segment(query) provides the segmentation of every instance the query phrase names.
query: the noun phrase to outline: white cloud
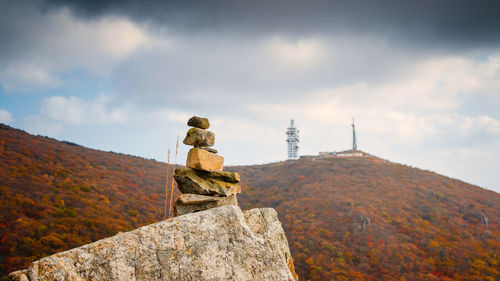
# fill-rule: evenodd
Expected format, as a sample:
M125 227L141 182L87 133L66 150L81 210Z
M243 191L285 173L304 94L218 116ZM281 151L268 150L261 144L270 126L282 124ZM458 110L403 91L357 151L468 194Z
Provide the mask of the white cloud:
M105 95L101 95L92 101L87 101L77 97L52 96L43 100L40 105L40 112L36 115L31 115L26 118L24 123L27 130L34 133L50 135L56 135L60 133L65 126L76 126L88 124L98 124L121 123L125 122L133 112L132 106L125 105L120 107L112 106L112 98Z
M500 122L492 116L482 114L478 116L457 113L457 108L482 93L493 90L499 83L500 63L492 56L486 60L478 63L470 59L455 57L432 58L407 68L409 72L400 79L383 83L358 83L340 87L333 87L305 93L302 97L278 103L254 103L245 105L246 110L265 120L285 120L293 118L308 127L308 131L311 135L324 136L325 129L330 139L336 136L347 136L343 133L339 135L331 131L344 130L352 115L360 120L365 132L371 135L389 139L394 143L403 143L413 146L421 145L444 137L456 140L469 137L474 134L500 133ZM483 86L490 84L490 88Z
M29 132L33 134L37 134L42 135L49 136L53 137L58 135L63 129L63 125L62 123L51 120L45 116L39 115L32 115L25 118L24 123L24 128Z
M49 10L46 14L36 11L31 11L30 17L26 18L26 15L13 15L10 24L16 35L17 44L11 56L0 58L4 61L0 67L0 84L9 92L29 92L57 87L63 83L64 79L60 74L80 70L84 70L96 75L105 75L119 63L150 42L151 37L145 26L140 26L125 18L115 17L106 17L90 20L74 17L66 7L54 10ZM31 7L34 10L38 8Z
M22 62L10 64L2 70L0 69L0 84L8 91L13 91L18 90L23 91L26 89L33 91L47 89L51 89L60 85L62 81L53 73L52 73L47 69L42 66L35 63L29 63Z
M413 73L415 77L409 81L402 81L410 84L405 85L398 82L397 88L405 94L401 95L406 98L414 97L414 103L422 105L423 109L447 110L451 109L455 109L468 98L472 98L482 92L489 93L500 90L500 65L497 61L497 55L492 55L487 60L480 62L464 57L444 57L427 60L417 65Z
M462 120L460 120L460 128L465 132L473 130L485 130L491 133L493 133L500 134L500 121L493 118L489 116L482 115L474 118L466 117L462 118Z
M242 146L263 145L279 142L284 138L283 133L274 126L261 123L253 122L254 121L240 118L219 118L221 117L212 119L212 124L211 128L215 131L217 131L217 135L218 143L237 143Z
M319 40L309 39L299 39L294 42L285 40L282 38L275 38L266 44L266 49L270 58L285 68L295 67L296 68L306 68L320 63L322 58L324 55L324 48Z
M88 67L91 71L95 68L106 68L125 58L142 46L148 44L149 36L145 28L139 26L126 18L114 17L105 17L92 20L87 20L74 17L67 9L61 9L50 12L44 21L43 19L41 28L43 33L47 33L47 29L51 29L52 36L39 40L42 45L38 50L37 55L45 55L60 66L70 68L76 66Z
M452 147L442 151L441 154L442 156L451 157L456 156L470 158L489 158L494 156L494 155L493 151L486 149L482 148L460 147Z
M13 120L13 118L10 112L6 110L0 109L0 123L8 124L12 122Z
M159 112L159 117L163 117L162 119L169 121L175 122L181 124L186 124L187 120L193 115L191 115L185 112L175 111L170 110L166 109L168 110L163 110Z
M125 121L127 117L127 108L118 108L110 106L112 99L102 94L93 101L89 102L73 96L70 97L56 96L44 99L41 104L40 114L51 120L69 124L78 125L88 123L103 123L121 122Z

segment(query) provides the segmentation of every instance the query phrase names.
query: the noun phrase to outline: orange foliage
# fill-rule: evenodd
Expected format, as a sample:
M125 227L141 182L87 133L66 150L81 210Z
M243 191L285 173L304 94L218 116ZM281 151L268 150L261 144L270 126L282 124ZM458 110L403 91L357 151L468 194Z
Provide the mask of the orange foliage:
M329 159L325 158L313 161L304 159L263 165L230 167L241 174L244 188L238 199L242 208L269 207L276 208L288 238L298 275L305 280L500 280L500 225L497 220L500 216L500 194L430 172L374 158ZM489 219L489 225L482 224L481 217L484 213Z

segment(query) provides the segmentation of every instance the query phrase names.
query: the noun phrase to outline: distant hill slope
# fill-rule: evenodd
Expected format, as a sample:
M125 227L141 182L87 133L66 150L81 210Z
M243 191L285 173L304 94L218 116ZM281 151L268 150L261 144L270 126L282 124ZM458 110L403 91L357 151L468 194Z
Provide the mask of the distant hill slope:
M246 187L240 198L242 208L251 208L255 206L270 206L276 208L288 237L299 276L307 280L500 280L500 194L431 172L370 157L366 158L319 158L315 160L296 160L264 165L231 167L245 180Z
M265 165L230 167L226 169L241 172L243 191L238 200L242 208L275 207L284 226L301 280L500 280L500 194L429 172L373 158L352 159L326 159L289 161ZM132 156L100 151L29 134L0 124L0 261L2 274L25 267L29 262L48 255L162 219L166 164Z

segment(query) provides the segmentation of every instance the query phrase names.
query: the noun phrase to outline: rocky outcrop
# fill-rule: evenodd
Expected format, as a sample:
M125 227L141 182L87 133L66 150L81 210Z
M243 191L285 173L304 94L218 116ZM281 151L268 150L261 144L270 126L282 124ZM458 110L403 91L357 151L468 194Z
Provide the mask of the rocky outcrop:
M292 260L286 238L275 211L269 208L251 210L243 212L236 206L230 205L176 217L143 227L70 250L47 257L32 263L28 269L10 273L11 280L48 281L77 281L92 280L96 281L159 280L279 280L287 281L295 280Z

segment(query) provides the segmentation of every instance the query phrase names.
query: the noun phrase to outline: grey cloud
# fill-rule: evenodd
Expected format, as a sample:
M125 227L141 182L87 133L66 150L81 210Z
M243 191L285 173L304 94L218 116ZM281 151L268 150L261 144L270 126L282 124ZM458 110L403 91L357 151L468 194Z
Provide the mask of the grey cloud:
M2 44L0 44L0 62L3 62L2 59L7 58L11 59L16 56L21 56L18 50L21 45L25 51L26 49L33 51L37 46L36 42L40 39L41 34L38 34L31 23L33 18L38 18L40 14L39 8L42 7L26 1L0 1L0 35L2 39Z
M436 45L446 47L482 47L500 43L500 2L492 0L488 1L446 0L439 1L431 0L411 1L389 0L368 1L356 0L336 0L332 1L322 0L309 1L291 0L282 0L266 1L262 0L244 1L217 0L213 1L161 1L157 0L141 1L130 0L124 1L46 0L47 7L69 6L78 14L85 17L96 17L108 14L120 14L147 21L152 21L180 29L218 31L222 30L236 34L259 35L263 34L286 33L290 35L345 33L368 33L385 34L401 41L407 41L412 44L421 43L430 46Z
M116 92L137 104L151 107L175 104L178 109L193 110L204 106L212 108L217 112L225 108L238 108L242 105L257 103L277 103L298 98L322 89L352 85L358 83L382 84L411 74L411 67L417 60L422 59L422 55L407 49L403 51L372 38L343 38L339 39L321 38L311 38L310 42L318 43L320 47L320 58L309 66L293 68L293 65L281 65L272 54L267 53L274 39L294 47L300 45L301 41L282 37L242 40L220 35L213 38L205 36L178 36L172 35L173 48L153 48L121 64L114 74L113 83ZM350 100L360 97L344 97ZM367 44L377 50L366 48Z

